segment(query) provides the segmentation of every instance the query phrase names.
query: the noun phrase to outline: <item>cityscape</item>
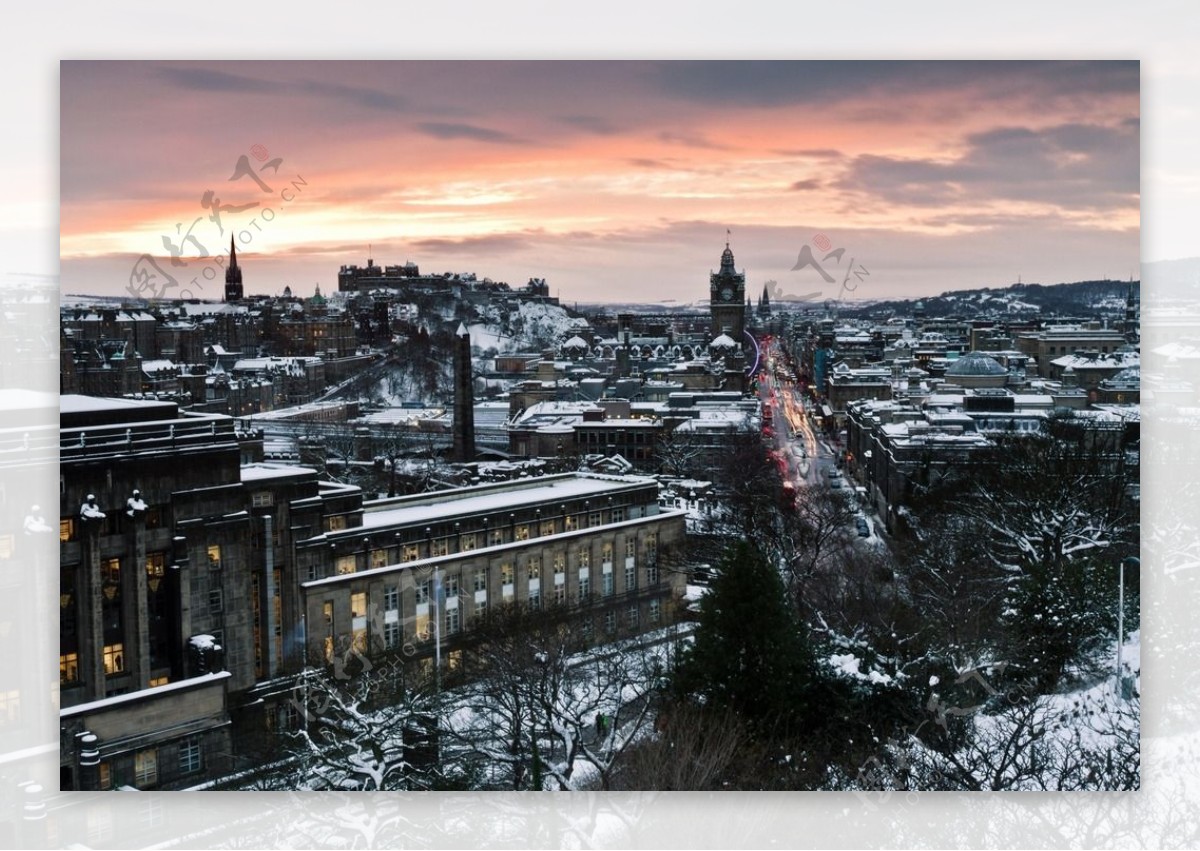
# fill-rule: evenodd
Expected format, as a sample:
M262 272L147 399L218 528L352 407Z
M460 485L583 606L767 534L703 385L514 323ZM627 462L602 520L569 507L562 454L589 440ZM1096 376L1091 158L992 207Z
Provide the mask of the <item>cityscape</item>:
M59 788L63 790L835 790L873 800L912 790L1127 790L1140 788L1140 428L1142 344L1179 362L1196 356L1178 323L1143 324L1137 252L1137 70L1129 63L1062 63L1062 86L1095 118L1022 131L960 116L968 142L955 164L864 152L828 186L844 188L850 173L885 184L894 204L954 206L971 245L987 217L1002 231L1029 215L1063 247L1035 276L965 264L958 273L934 257L924 286L886 234L900 208L840 228L760 223L747 211L669 231L680 247L662 284L629 265L623 236L553 233L598 279L588 288L539 232L514 254L497 234L372 239L271 253L320 231L317 171L256 142L210 170L228 198L256 183L263 199L238 206L203 191L204 221L106 256L85 246L107 236L91 224L91 177L72 195L64 146L64 282L60 305ZM159 73L207 93L256 91L242 74L177 62ZM476 124L424 121L429 136L507 149L521 146ZM683 126L656 141L735 158L717 130L701 141ZM1195 392L1170 370L1147 377L1158 405ZM1051 70L982 66L973 80L1050 78ZM530 224L553 220L537 204L472 197L466 205L530 207ZM622 135L607 117L565 123L602 139ZM681 90L740 77L702 64ZM836 153L799 138L778 142L830 162ZM929 68L912 62L914 91L929 83ZM964 198L972 180L997 203ZM25 519L37 530L52 528L40 508ZM578 78L613 72L567 64ZM367 97L344 81L340 99Z

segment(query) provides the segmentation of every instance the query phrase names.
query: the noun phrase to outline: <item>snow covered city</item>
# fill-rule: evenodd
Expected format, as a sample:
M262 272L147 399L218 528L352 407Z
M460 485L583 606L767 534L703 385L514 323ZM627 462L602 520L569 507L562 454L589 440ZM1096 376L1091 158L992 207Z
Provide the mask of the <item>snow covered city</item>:
M58 458L58 790L842 791L870 804L916 791L1132 791L1141 787L1140 425L1143 342L1166 366L1145 376L1157 404L1196 404L1181 370L1200 359L1200 312L1143 321L1139 245L1139 71L1138 62L65 62L61 65L61 294L57 296L59 429L9 429ZM26 534L52 534L53 492L23 510Z

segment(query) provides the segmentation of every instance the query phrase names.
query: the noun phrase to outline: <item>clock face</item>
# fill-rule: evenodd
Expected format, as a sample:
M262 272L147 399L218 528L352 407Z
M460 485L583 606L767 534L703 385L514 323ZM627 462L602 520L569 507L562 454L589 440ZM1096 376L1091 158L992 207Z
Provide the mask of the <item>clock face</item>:
M729 302L732 298L733 294L733 289L726 287L722 289L720 294L723 301Z

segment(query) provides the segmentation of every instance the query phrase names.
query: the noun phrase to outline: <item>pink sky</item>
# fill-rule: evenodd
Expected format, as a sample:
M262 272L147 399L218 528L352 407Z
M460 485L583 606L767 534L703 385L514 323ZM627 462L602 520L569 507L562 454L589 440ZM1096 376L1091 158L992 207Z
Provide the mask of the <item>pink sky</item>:
M515 285L542 276L564 301L692 301L707 297L707 276L724 246L726 230L752 293L772 279L786 292L838 294L811 269L791 271L800 248L821 233L846 253L826 265L839 279L851 260L871 273L856 292L864 298L926 295L953 288L1137 276L1139 259L1139 75L1137 62L854 63L64 62L61 77L61 248L63 293L122 294L139 255L152 254L162 269L199 297L218 298L221 279L205 280L198 249L222 253L236 233L247 293L333 289L342 263L382 263L417 262L425 272L471 272ZM209 189L224 206L258 205L221 215L222 233L200 200ZM270 192L246 177L230 180L243 155ZM163 236L182 246L181 265L171 264Z

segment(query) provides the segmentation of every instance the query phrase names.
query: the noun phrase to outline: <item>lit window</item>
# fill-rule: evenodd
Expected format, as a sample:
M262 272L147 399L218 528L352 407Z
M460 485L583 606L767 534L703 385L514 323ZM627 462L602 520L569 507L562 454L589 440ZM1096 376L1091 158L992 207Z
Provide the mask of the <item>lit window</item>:
M351 616L357 618L366 616L366 599L367 595L364 591L351 594Z
M388 551L384 549L371 550L370 561L371 568L378 568L386 566L389 560Z
M538 557L533 557L528 560L527 570L529 581L536 581L540 579L541 571L541 559Z
M104 647L103 652L105 672L109 675L120 673L124 671L124 665L123 644L112 644Z
M112 776L110 763L106 762L101 762L98 766L98 777L99 789L103 791L110 790L112 786Z
M577 516L573 515L567 515L564 519L564 527L565 531L576 531L579 527L579 521Z
M333 605L332 601L327 601L323 603L323 617L326 625L332 626L333 622Z
M511 563L503 563L500 568L501 576L502 585L509 585L513 584L514 578L514 571Z
M102 583L107 584L120 584L120 561L117 557L103 560L101 567L101 573Z
M180 772L183 774L193 773L201 770L202 766L201 751L201 746L198 739L188 739L183 742L180 747Z
M431 626L431 620L429 614L418 614L416 618L415 629L415 634L418 640L427 640L432 637Z
M252 507L268 507L274 505L274 496L272 492L268 491L262 491L252 494Z
M76 528L74 518L62 518L60 521L60 542L66 542L74 540L76 535Z
M476 535L473 533L469 533L461 535L461 540L460 551L467 552L476 549Z
M583 547L578 550L578 567L590 567L590 548L586 547Z
M352 574L356 572L357 568L357 556L353 554L337 557L335 564L336 574L341 575Z
M550 536L555 534L555 521L552 519L542 521L539 534L542 536Z
M497 546L503 544L503 531L499 529L493 529L488 534L488 546Z
M613 545L611 542L607 542L602 545L602 557L601 559L602 563L611 564L613 560Z
M60 684L64 685L76 683L79 678L79 665L77 653L60 654Z
M327 531L338 531L346 529L346 517L343 515L338 515L327 518Z
M332 636L327 636L324 640L324 653L327 663L332 663L334 656L334 640Z
M524 541L529 539L530 535L530 528L528 524L515 527L514 532L514 541Z
M169 676L162 676L149 679L149 687L155 687L169 684L170 680Z
M209 545L207 548L207 555L210 569L220 569L222 565L221 560L221 550L219 545Z
M135 753L135 785L139 787L154 786L157 782L157 749L151 749Z
M438 538L431 542L431 556L446 556L449 552L449 538Z
M146 555L146 572L148 577L152 579L157 578L161 579L165 574L165 553L161 552L153 552Z
M403 547L402 560L403 562L407 562L416 560L420 557L419 552L419 546L416 544L407 544Z

